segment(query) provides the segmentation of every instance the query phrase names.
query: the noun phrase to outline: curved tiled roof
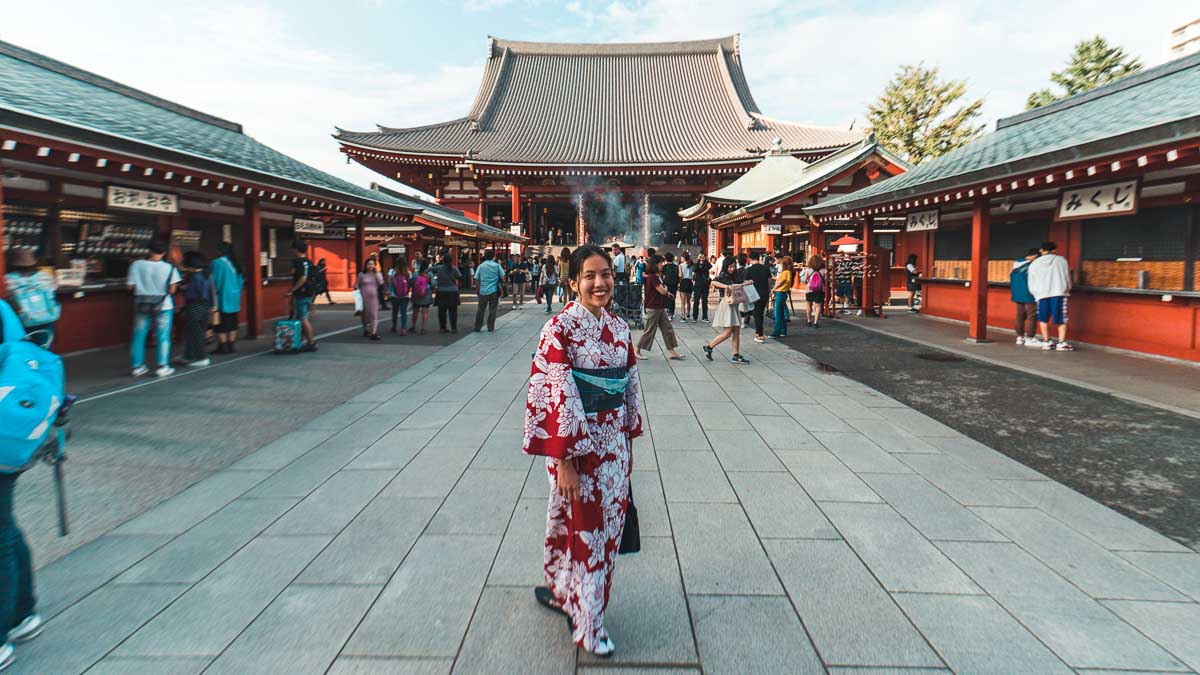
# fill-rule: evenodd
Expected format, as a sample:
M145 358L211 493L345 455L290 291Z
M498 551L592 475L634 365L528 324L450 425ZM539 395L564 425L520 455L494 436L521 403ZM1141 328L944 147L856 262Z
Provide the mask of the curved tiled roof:
M445 155L487 163L566 165L610 165L696 163L758 159L776 136L781 139L785 150L796 153L834 149L862 140L862 132L802 125L764 117L750 93L741 64L737 36L688 42L601 44L539 43L489 39L489 56L478 93L466 117L411 129L383 127L373 132L338 131L336 138L347 144L395 152L425 155Z

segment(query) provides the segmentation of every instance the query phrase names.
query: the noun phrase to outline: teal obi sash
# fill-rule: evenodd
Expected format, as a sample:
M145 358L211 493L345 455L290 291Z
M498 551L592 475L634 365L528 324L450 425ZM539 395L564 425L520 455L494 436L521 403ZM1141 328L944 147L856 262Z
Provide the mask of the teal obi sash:
M628 367L616 367L615 368L593 369L572 368L572 372L586 413L596 413L621 407L624 403L624 394L629 378Z

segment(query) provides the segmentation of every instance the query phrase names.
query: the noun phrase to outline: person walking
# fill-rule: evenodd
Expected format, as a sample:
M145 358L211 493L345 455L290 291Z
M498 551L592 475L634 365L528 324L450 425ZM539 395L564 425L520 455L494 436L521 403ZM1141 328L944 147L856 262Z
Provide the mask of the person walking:
M429 308L433 303L433 282L427 260L419 269L414 272L411 285L413 316L412 326L415 332L419 323L419 334L424 335L427 327Z
M787 335L787 325L788 303L794 281L794 272L792 268L793 262L791 257L785 255L779 261L780 266L775 285L772 290L774 306L774 323L772 337L779 338Z
M22 248L14 250L9 263L10 271L5 276L5 281L15 309L27 334L41 331L45 336L44 341L39 341L47 350L51 347L55 333L55 325L61 314L61 307L56 297L57 282L55 277L49 273L38 269L36 257L30 250Z
M378 299L380 295L380 290L384 284L383 276L378 269L378 264L376 258L368 258L361 273L357 277L354 288L359 291L363 298L363 308L361 316L364 336L374 341L381 339L378 333L378 325L380 306Z
M327 303L331 305L336 304L331 295L328 284L327 275L327 267L326 260L322 258L318 260L315 271L316 275L316 279L314 299L323 294L327 299Z
M672 253L668 252L660 258L664 260L659 266L660 281L665 287L667 291L666 303L665 307L668 320L673 321L675 317L676 298L680 281L680 271Z
M692 294L694 290L694 280L695 266L690 255L685 251L679 264L679 273L680 277L678 290L679 302L683 310L680 317L681 321L686 323L692 311Z
M219 319L216 332L218 346L215 353L222 354L234 353L237 337L239 313L241 308L241 296L244 283L244 278L236 257L233 246L230 242L222 242L217 245L219 256L211 265L211 276Z
M137 377L150 372L145 363L145 349L149 332L153 327L156 337L157 376L164 377L176 372L170 365L171 332L174 309L173 298L181 278L175 266L163 259L168 248L161 242L156 240L149 243L147 258L135 261L130 265L127 276L127 286L133 291L134 311L134 320L130 351L132 376Z
M560 302L565 303L573 299L570 288L569 279L569 265L571 257L571 251L565 246L561 248L558 259L558 272L560 283Z
M736 364L748 364L749 360L740 354L741 319L731 289L741 284L736 279L736 260L732 257L724 257L723 268L711 283L723 293L713 312L712 326L723 332L703 347L706 358L712 362L714 349L726 340L732 340L733 353L730 361Z
M645 350L653 345L656 330L662 329L664 342L671 360L681 360L685 357L676 351L677 341L670 320L667 315L670 290L663 281L660 272L664 257L655 255L647 263L644 274L643 305L645 312L645 325L642 335L637 344L636 356L640 359L645 358Z
M184 256L184 276L183 281L184 303L184 347L183 362L190 367L205 367L211 364L205 345L207 328L214 304L213 283L210 279L206 255L198 251L189 251Z
M525 415L523 450L526 454L545 457L549 486L543 568L545 585L534 588L535 599L546 608L564 615L573 644L596 656L610 657L616 649L604 622L628 506L632 503L630 489L632 439L642 435L637 366L627 322L606 310L615 286L610 259L603 249L590 244L575 248L569 268L569 283L578 298L548 320L542 330L532 365Z
M14 514L14 495L19 473L0 473L0 670L4 670L13 663L15 655L15 645L32 640L42 632L45 623L36 611L36 599L34 585L34 574L30 549L23 533L17 524Z
M692 295L691 315L692 321L708 320L708 299L710 291L712 263L709 259L702 255L698 255L692 273L694 284Z
M1056 253L1056 242L1046 241L1040 247L1040 256L1031 262L1027 274L1029 290L1036 299L1041 346L1043 350L1066 351L1075 351L1074 347L1067 342L1068 300L1072 286L1068 262L1066 258ZM1057 327L1057 342L1051 340L1048 326L1052 321Z
M764 324L765 311L770 293L770 268L762 262L761 253L753 250L749 255L748 263L744 269L743 278L748 281L752 282L759 296L753 304L752 314L755 333L755 343L765 343Z
M478 302L474 325L474 329L477 333L482 330L486 313L487 326L488 332L493 332L499 303L500 285L503 272L501 265L494 260L495 252L489 249L484 252L483 262L476 268L474 279L478 295ZM552 299L552 291L547 297L548 304ZM548 259L549 264L554 262Z
M396 333L399 327L399 336L406 336L408 324L408 309L410 301L410 283L411 279L407 261L404 257L397 257L394 262L389 282L391 289L392 302L391 307L391 332Z
M905 266L906 282L906 289L909 293L908 302L908 311L911 313L918 313L916 306L916 302L921 290L919 269L917 265L918 257L916 254L910 254L907 259Z
M541 266L541 277L538 284L540 290L546 301L546 313L551 315L555 288L559 286L559 280L557 272L557 266L553 258L548 256L544 260Z
M1016 309L1015 326L1016 337L1015 342L1018 346L1040 347L1044 344L1037 337L1036 323L1037 315L1037 303L1029 288L1028 278L1029 266L1041 255L1038 248L1030 248L1024 257L1015 261L1010 276L1010 295Z
M458 308L461 302L458 286L458 281L461 275L458 269L453 265L449 256L445 254L434 269L436 288L436 304L438 308L438 315L439 329L441 333L457 333Z
M819 255L813 254L807 262L808 274L805 286L806 290L806 315L807 325L812 328L819 328L818 322L822 312L827 284L825 283L827 274L824 261Z
M300 351L318 351L310 318L320 278L315 267L307 256L307 243L300 239L293 243L292 287L284 294L292 299L294 317L301 322L304 344Z
M513 309L523 309L527 285L530 280L530 266L527 259L522 258L515 260L511 275L513 287L512 295Z

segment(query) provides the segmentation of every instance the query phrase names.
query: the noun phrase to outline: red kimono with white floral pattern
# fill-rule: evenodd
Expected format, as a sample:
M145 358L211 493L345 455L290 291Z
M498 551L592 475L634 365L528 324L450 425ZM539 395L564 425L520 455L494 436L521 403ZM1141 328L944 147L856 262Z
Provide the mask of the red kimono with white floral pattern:
M631 439L642 434L638 397L638 375L627 323L604 309L599 320L580 304L572 301L543 327L532 367L524 429L524 452L545 456L550 486L545 545L544 569L547 585L572 620L574 643L592 652L607 635L603 623L615 560L623 529L628 500L631 465ZM572 372L572 366L589 369L629 367L629 378L622 407L586 415ZM569 502L557 492L556 459L573 458L580 478L580 500Z

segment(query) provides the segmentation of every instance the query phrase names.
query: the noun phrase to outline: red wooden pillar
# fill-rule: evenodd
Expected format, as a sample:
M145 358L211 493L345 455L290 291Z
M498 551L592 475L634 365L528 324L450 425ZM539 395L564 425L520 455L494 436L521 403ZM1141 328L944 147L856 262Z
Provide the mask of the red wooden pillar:
M862 280L861 305L864 316L875 316L875 280L871 278L867 271L870 255L874 253L873 230L873 217L867 216L863 224L863 245L862 249L864 256L864 275Z
M971 276L971 291L969 305L969 329L968 342L987 342L987 311L990 223L989 202L987 198L975 198L972 215Z
M247 262L246 267L247 276L246 283L248 289L247 300L247 333L250 338L260 337L263 318L263 269L260 263L262 247L261 217L260 208L257 198L247 197L244 203L245 258Z
M355 219L355 276L364 269L366 259L365 248L365 225L363 216L359 215Z
M515 223L521 221L521 195L520 186L515 183L510 184L511 202L511 207L512 215L511 222Z
M813 255L820 255L823 260L825 256L823 242L823 237L820 228L820 224L815 220L810 220L809 241L810 245L809 248Z

